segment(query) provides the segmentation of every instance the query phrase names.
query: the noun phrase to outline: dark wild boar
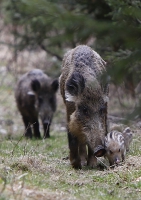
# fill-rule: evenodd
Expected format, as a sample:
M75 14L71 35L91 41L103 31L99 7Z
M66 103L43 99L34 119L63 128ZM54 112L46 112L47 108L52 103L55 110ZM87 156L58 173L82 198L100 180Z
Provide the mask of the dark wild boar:
M88 166L92 167L96 166L97 162L96 156L103 156L105 152L104 146L104 139L107 132L107 112L108 90L108 84L104 85L101 79L101 75L105 72L105 61L94 51L89 47L85 45L80 45L66 53L63 60L62 73L59 80L60 84L60 91L64 101L66 108L68 127L68 140L70 152L70 159L71 165L75 168L80 168L87 163ZM87 153L86 144L88 147L88 151Z
M58 80L56 79L52 79L45 74L42 70L38 69L34 69L27 73L22 76L18 82L15 92L15 97L17 105L18 108L22 116L26 131L25 134L26 137L32 138L32 130L30 125L34 126L33 127L34 135L37 139L41 137L39 128L39 124L38 117L40 116L43 125L44 131L44 138L50 137L50 133L49 132L50 126L53 116L54 113L56 109L56 94L58 87Z

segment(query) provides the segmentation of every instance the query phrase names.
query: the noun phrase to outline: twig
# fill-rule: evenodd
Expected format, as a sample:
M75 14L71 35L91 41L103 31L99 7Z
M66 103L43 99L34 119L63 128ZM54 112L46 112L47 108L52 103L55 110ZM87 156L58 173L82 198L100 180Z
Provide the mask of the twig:
M96 159L100 162L107 168L109 167L97 157L95 156Z
M14 155L14 151L17 146L22 139L25 135L26 132L30 126L30 124L29 124L25 131L25 133L23 134L15 145L12 152L12 157Z

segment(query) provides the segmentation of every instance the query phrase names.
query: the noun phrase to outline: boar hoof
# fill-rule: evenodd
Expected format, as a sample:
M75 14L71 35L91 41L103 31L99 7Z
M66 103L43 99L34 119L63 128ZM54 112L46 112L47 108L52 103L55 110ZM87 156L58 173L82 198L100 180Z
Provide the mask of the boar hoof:
M86 166L87 164L87 163L86 159L82 160L81 159L81 164L82 166Z
M82 169L81 163L80 160L76 159L78 160L75 159L73 160L71 160L71 164L73 168L78 169Z
M95 168L97 165L97 160L94 156L90 156L88 159L88 161L87 165L91 168Z

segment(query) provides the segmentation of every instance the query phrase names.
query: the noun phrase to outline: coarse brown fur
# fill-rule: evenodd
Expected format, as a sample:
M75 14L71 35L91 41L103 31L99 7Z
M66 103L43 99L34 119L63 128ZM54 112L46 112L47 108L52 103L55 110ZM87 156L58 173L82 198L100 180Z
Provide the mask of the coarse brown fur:
M103 141L107 131L107 112L108 86L103 84L100 78L102 74L106 71L105 67L106 63L98 54L89 47L85 45L79 45L79 46L67 52L64 57L62 65L62 73L60 77L60 91L66 106L67 117L68 127L68 136L70 152L70 162L74 168L81 168L81 164L85 163L84 158L86 158L88 165L92 167L96 166L96 157L94 156L94 152L97 152L97 147L103 155L104 150L103 145ZM86 143L88 146L88 156L86 149Z
M31 125L33 126L34 134L35 138L39 138L41 137L40 133L39 126L38 116L40 116L43 126L44 130L44 138L49 137L50 137L49 130L53 115L56 109L56 92L58 88L58 80L54 80L46 75L42 70L38 69L34 69L27 73L22 76L19 80L16 87L15 92L15 97L17 105L18 108L22 116L25 127L25 136L31 138L32 138L32 134Z

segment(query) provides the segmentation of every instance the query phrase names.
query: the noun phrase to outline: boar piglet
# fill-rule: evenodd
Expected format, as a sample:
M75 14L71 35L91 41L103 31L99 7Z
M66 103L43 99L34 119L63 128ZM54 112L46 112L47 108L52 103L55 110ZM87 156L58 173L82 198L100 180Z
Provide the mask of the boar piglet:
M116 130L109 132L105 138L105 146L106 152L105 157L109 160L110 166L118 165L121 162L125 160L126 152L129 151L129 146L132 140L132 133L129 127L128 127L122 132L120 132Z
M17 105L18 108L22 116L23 121L25 126L25 136L31 138L32 138L32 130L30 125L34 126L33 127L34 137L39 138L41 137L39 127L39 122L38 117L42 118L41 119L44 130L44 138L50 137L50 133L49 132L50 126L53 116L54 113L56 109L56 94L58 87L58 81L59 80L55 79L54 80L45 74L42 70L38 69L34 69L27 73L22 76L18 82L15 91L15 97Z
M64 101L66 108L67 117L68 139L70 154L70 159L71 165L75 168L80 168L86 164L91 167L96 166L97 162L96 156L103 156L105 150L103 144L105 136L107 132L107 112L108 90L108 84L104 84L100 76L106 71L105 67L106 63L98 54L89 47L85 45L80 45L75 48L67 52L64 57L62 67L62 73L59 80L60 86L60 91ZM87 151L86 145L89 149Z

